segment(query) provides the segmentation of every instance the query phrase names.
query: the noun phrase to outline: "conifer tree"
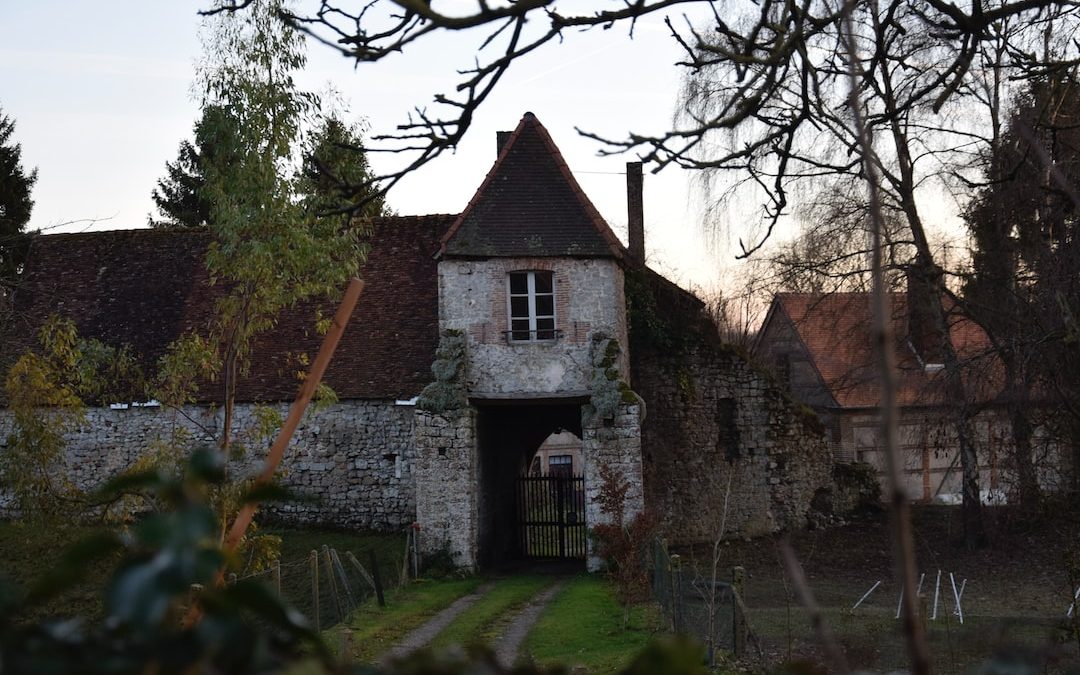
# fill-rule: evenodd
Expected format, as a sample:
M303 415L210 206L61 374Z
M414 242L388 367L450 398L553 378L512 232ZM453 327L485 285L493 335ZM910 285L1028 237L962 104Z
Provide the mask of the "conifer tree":
M21 145L12 141L15 122L0 109L0 299L5 295L4 289L19 270L24 259L27 242L24 235L25 228L29 221L34 202L31 198L31 191L37 178L37 169L27 171L21 164Z

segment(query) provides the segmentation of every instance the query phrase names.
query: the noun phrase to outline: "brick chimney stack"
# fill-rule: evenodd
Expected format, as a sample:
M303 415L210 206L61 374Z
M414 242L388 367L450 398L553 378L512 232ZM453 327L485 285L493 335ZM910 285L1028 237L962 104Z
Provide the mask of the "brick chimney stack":
M496 131L497 141L497 157L501 155L503 149L506 143L509 139L513 132L511 131Z
M627 162L626 167L627 200L628 218L628 247L631 258L640 264L645 264L645 254L643 204L643 181L642 162Z

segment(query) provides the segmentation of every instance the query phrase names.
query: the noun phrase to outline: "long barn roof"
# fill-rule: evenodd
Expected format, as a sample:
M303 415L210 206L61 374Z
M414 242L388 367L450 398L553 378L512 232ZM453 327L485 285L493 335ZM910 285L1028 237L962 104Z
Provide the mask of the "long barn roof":
M22 317L13 340L16 350L34 345L37 328L52 314L73 319L82 337L95 338L114 346L130 345L143 361L152 366L174 340L189 332L206 333L223 287L209 284L203 259L210 237L202 231L139 229L35 237L15 297L16 316ZM437 267L432 259L454 215L379 218L373 222L368 257L360 272L367 284L325 379L341 398L412 398L431 380L430 369L438 339ZM322 340L315 330L316 310L332 316L336 304L329 300L305 302L283 313L274 328L258 338L252 348L251 373L241 381L237 399L245 401L291 400L300 384L296 374L304 370L300 355L314 356Z

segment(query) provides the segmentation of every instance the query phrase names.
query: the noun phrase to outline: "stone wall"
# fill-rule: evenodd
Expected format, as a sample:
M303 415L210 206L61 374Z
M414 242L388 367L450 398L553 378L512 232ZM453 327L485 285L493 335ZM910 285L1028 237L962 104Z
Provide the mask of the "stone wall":
M704 345L672 353L642 349L633 353L634 389L645 401L647 414L642 425L643 457L646 501L660 520L663 533L674 545L709 542L720 536L758 536L783 529L804 527L814 494L831 486L832 459L816 416L790 401L772 381L735 352L721 346Z
M415 519L413 419L414 407L387 401L344 401L307 414L286 453L280 482L299 495L313 496L317 500L267 506L268 513L296 523L321 524L379 530L397 530L405 527ZM206 407L190 406L179 412L158 407L120 409L90 408L83 424L68 437L67 468L70 478L82 489L90 490L133 464L141 454L182 437L186 448L211 441L204 429L220 429L220 414ZM253 439L256 409L251 404L240 404L236 414L237 435L252 448L266 448L269 442ZM233 470L251 474L261 467L262 452L253 451L232 464ZM11 430L11 413L0 409L0 452ZM281 404L273 407L284 417L288 406Z
M589 349L590 336L596 332L608 334L625 346L627 334L622 270L614 260L561 258L498 258L486 260L444 260L439 262L440 330L459 330L468 337L469 364L467 388L471 395L490 395L512 397L516 394L542 395L551 393L588 392L590 384ZM504 333L508 327L508 272L524 270L551 270L554 278L556 327L563 335L558 341L547 343L508 344Z
M637 404L622 404L614 417L607 421L598 417L586 418L583 425L582 452L584 461L584 477L586 497L585 522L589 529L610 519L601 512L597 499L602 487L600 468L605 465L609 467L630 486L626 496L624 517L628 520L645 508L645 497L642 479L642 444L640 420L641 406ZM587 567L592 571L600 569L603 561L594 555L594 543L589 539Z
M416 508L421 550L427 555L444 549L453 556L455 564L466 569L476 569L478 550L477 491L480 480L476 438L476 414L474 408L467 408L439 413L417 410L415 419L417 452L416 473Z

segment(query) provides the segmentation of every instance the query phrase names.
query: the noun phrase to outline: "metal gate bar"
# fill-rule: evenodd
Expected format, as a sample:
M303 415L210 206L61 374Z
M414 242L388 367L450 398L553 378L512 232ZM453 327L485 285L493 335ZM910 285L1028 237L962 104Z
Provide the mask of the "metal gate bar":
M527 558L557 558L584 559L586 555L586 533L584 519L585 496L584 491L584 478L580 476L522 476L517 479L517 529L520 555Z

